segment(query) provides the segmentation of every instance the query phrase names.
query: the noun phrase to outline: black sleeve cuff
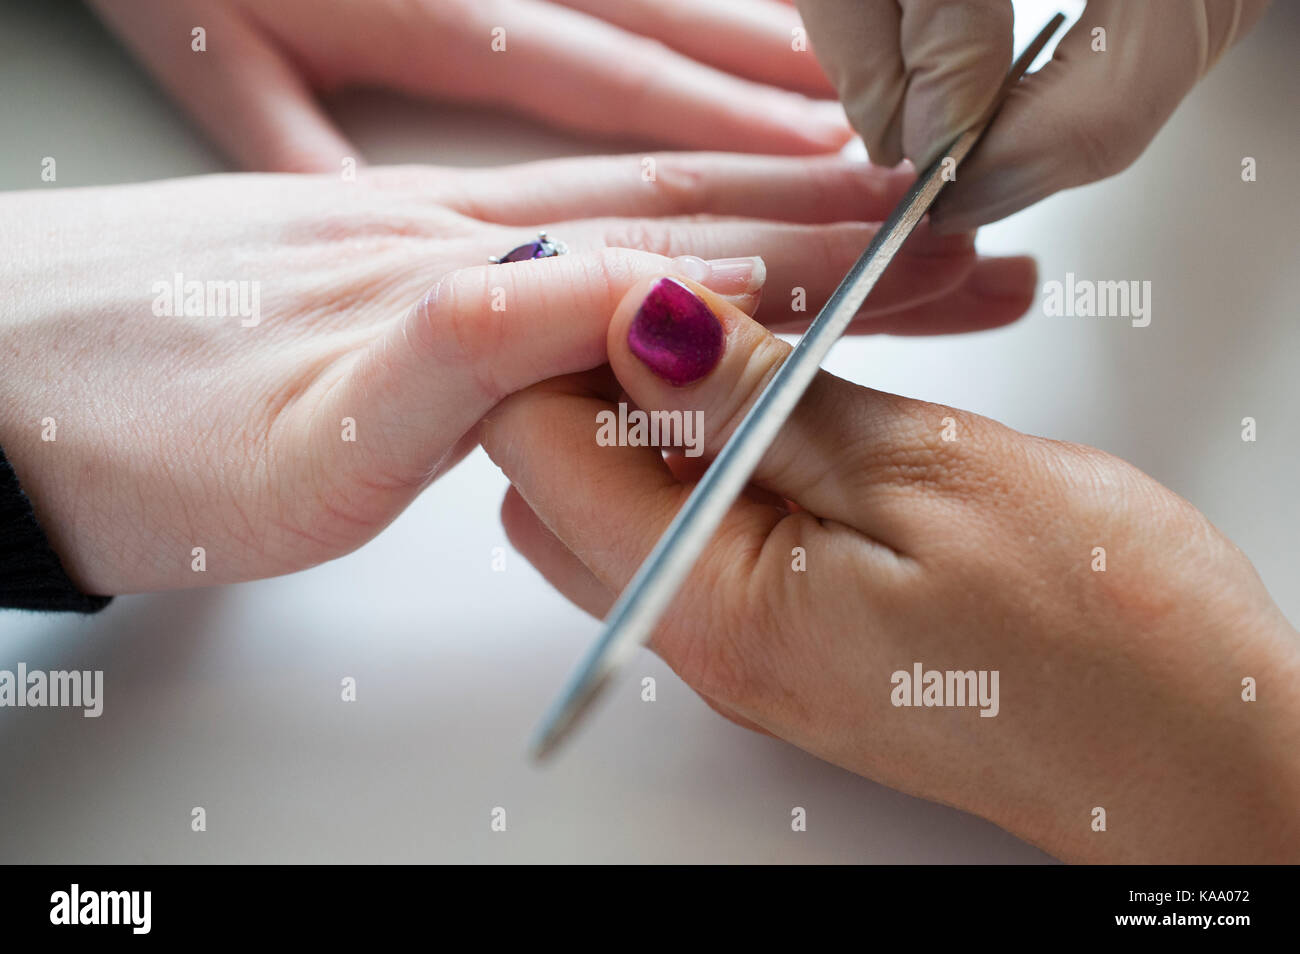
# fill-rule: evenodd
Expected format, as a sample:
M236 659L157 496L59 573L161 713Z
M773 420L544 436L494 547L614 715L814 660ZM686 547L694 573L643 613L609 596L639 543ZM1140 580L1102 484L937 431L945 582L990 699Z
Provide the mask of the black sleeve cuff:
M81 593L69 578L37 522L29 501L19 485L16 475L0 447L0 607L41 611L99 612L112 598Z

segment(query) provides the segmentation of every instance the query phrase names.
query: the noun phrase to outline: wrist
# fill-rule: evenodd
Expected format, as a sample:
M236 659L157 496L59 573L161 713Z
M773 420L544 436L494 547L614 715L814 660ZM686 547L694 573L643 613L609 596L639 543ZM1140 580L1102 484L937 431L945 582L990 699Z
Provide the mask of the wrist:
M109 598L84 594L70 578L43 531L11 465L0 445L0 608L52 611L95 612L107 605Z

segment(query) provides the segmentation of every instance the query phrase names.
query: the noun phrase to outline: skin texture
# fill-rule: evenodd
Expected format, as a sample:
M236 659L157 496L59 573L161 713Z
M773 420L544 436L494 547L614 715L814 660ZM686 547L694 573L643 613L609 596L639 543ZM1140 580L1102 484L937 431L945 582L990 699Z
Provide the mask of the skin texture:
M911 176L834 158L800 159L695 154L654 156L656 179L643 181L644 156L554 161L500 169L374 168L347 182L336 176L246 175L200 177L134 186L0 195L0 441L71 578L87 593L116 594L261 578L305 568L351 551L379 533L428 483L472 448L474 423L503 397L535 382L604 364L607 322L621 296L641 277L704 273L716 290L775 326L798 327L817 309L873 233ZM1032 301L1036 274L1031 259L976 257L970 238L918 234L896 264L858 330L918 333L972 329L1014 321ZM258 283L261 321L248 327L239 317L158 315L154 285L183 280ZM486 261L534 237L541 228L570 247L569 255L499 266ZM729 262L715 273L701 260L761 256L772 264ZM206 550L206 572L192 571L192 548ZM795 286L805 289L807 311L791 311ZM760 309L758 283L765 279L772 296ZM42 439L47 417L56 423L55 441ZM355 441L344 440L346 418L355 423Z
M1005 217L1056 192L1115 175L1136 160L1198 80L1258 21L1268 4L1260 0L1090 0L1078 21L1062 36L1049 63L1020 82L1007 99L988 135L933 210L935 226L943 230L969 229ZM873 161L893 165L906 155L924 169L961 132L973 125L992 101L1011 63L1013 10L1010 0L797 0L811 39ZM1106 50L1094 49L1098 29L1105 31Z
M382 87L417 96L509 109L583 134L640 139L671 146L788 154L824 153L838 149L853 135L812 52L793 49L792 32L801 25L794 7L772 0L735 0L705 4L686 0L312 0L91 0L91 6L200 126L243 168L260 171L337 171L342 158L361 156L322 111L315 94L350 86ZM201 26L207 31L207 51L191 50L191 30ZM504 37L504 51L492 47Z
M1080 862L1300 862L1300 643L1245 557L1188 503L1129 465L1094 449L1026 436L980 416L870 390L822 372L760 466L750 492L736 504L657 631L651 648L722 714L887 785L981 815L1060 858ZM707 460L725 441L790 347L719 297L688 281L726 330L725 352L709 375L676 388L630 351L627 334L652 278L628 291L608 328L609 368L544 382L503 401L480 425L482 444L512 482L501 513L512 542L561 592L593 615L603 616L683 502ZM703 410L706 458L689 461L646 447L599 446L595 415L622 400L647 410ZM892 674L919 662L927 669L1000 672L1000 711L986 719L975 708L894 706ZM1242 701L1244 677L1257 680L1258 701ZM1097 546L1107 549L1106 571L1093 570ZM1106 811L1106 831L1091 827L1098 806ZM805 571L794 570L794 548L804 548ZM949 418L955 440L942 439Z

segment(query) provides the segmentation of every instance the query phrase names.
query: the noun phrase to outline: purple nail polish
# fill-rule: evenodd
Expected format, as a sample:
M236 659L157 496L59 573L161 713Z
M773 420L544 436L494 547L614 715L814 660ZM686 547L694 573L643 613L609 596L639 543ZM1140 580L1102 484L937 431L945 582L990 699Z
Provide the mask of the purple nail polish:
M719 362L723 350L724 336L722 325L702 300L684 284L666 276L652 286L637 312L628 333L628 344L631 352L659 376L675 386L691 384L707 375Z

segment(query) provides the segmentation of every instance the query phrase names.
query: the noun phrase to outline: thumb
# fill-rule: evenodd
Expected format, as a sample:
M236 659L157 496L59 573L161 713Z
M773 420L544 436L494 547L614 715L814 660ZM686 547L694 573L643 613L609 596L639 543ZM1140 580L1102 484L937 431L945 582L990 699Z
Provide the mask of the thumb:
M864 140L870 159L878 165L893 165L906 156L923 169L962 131L978 120L999 89L1012 57L1012 7L1006 0L801 0L798 4L818 58L838 92L851 123Z
M706 261L689 255L674 259L635 250L614 248L588 255L571 255L466 268L447 274L406 313L382 332L328 392L324 434L337 450L337 421L349 416L357 422L357 435L368 432L366 453L346 456L371 476L382 475L397 482L419 484L435 473L479 419L505 396L544 380L597 367L606 362L605 343L609 319L620 298L640 279L668 274L691 275L721 292L730 306L753 312L767 271L761 258Z
M909 80L901 114L903 151L922 170L944 151L958 135L980 119L1000 89L1012 61L1013 11L1007 0L965 0L955 3L948 0L903 0L900 27L900 48Z
M1188 92L1219 56L1254 24L1267 4L1261 0L1205 0L1186 16L1170 16L1164 4L1090 0L1079 20L1059 42L1051 62L1013 88L987 135L932 211L932 220L938 231L962 232L1009 215L1063 189L1087 184L1119 173L1136 160Z
M742 312L698 284L668 277L641 283L624 298L610 325L607 348L611 367L631 402L644 412L662 435L665 430L683 445L680 450L687 457L710 457L719 452L792 348ZM845 479L852 480L856 449L861 449L867 390L821 371L751 477L754 484L825 517L851 523L859 522L859 506Z

